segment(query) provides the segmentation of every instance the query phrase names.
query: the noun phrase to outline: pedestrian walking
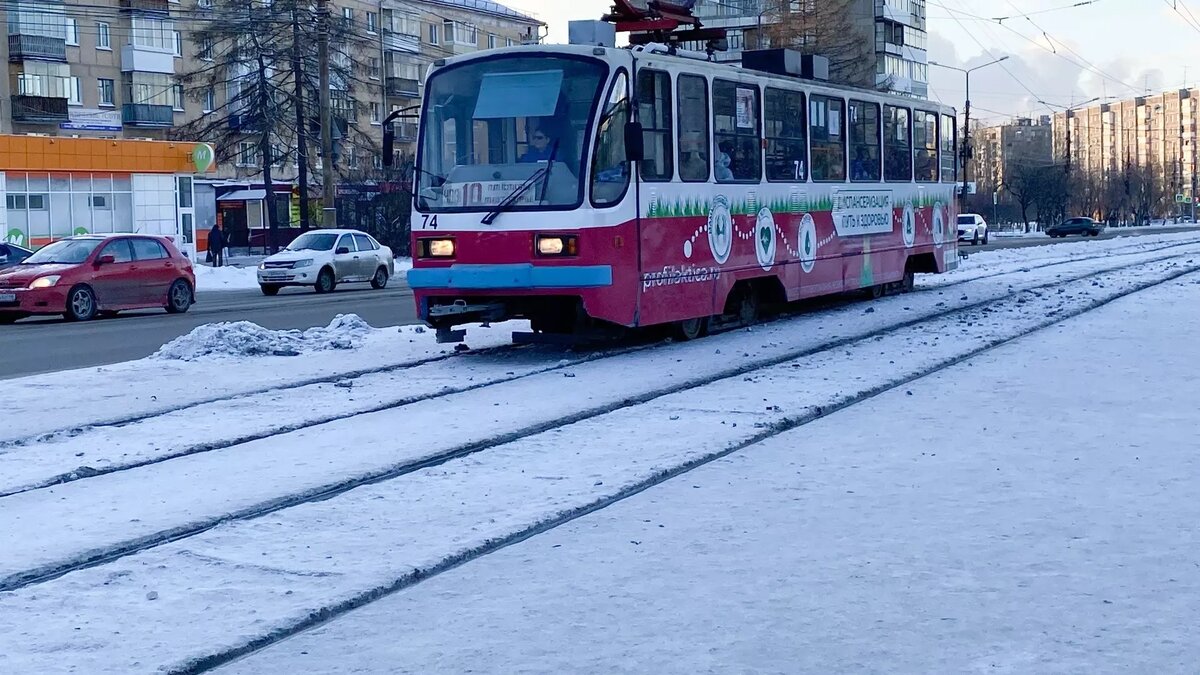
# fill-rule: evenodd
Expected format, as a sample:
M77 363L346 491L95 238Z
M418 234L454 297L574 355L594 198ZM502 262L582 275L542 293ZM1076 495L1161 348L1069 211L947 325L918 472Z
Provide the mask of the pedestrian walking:
M215 224L209 232L208 243L208 248L209 256L214 267L222 267L224 258L224 250L226 246L225 238L219 224Z

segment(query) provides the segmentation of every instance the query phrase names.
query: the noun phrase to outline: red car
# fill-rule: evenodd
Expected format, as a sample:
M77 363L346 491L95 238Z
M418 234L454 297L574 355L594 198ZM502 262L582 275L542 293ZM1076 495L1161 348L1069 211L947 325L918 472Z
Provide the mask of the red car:
M17 265L0 271L0 324L11 323L30 315L63 314L68 320L87 321L98 315L111 315L123 310L164 308L171 313L185 313L194 301L195 276L190 261L177 250L169 239L157 236L120 234L116 235L85 235L64 239L42 248Z

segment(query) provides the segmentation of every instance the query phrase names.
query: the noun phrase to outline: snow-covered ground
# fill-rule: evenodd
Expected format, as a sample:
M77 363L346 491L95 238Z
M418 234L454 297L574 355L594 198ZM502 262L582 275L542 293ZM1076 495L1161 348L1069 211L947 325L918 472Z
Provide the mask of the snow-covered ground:
M216 268L200 263L194 266L198 291L258 290L257 265L249 265L241 267L229 265L220 268ZM396 258L395 263L395 273L397 278L404 279L412 266L412 258Z
M961 671L993 661L1011 670L1082 670L1055 641L1084 639L1066 631L1030 643L1032 627L1014 624L1045 583L1060 582L1065 538L1078 520L1084 543L1114 565L1138 562L1086 527L1106 511L1062 508L1044 490L1078 488L1084 497L1113 488L1114 462L1142 426L1148 449L1194 425L1195 372L1163 345L1200 325L1200 316L1176 316L1200 297L1200 235L1040 247L1025 257L973 255L960 272L921 280L921 292L811 313L686 344L662 344L591 354L514 347L447 358L428 332L370 329L351 317L305 336L240 325L205 327L143 362L5 382L0 405L6 412L0 455L0 672L120 673L208 667L358 606L365 608L229 666L244 672L399 672L662 672L841 670ZM1192 465L1141 449L1164 464L1109 501L1153 492L1151 480L1176 470L1153 505L1195 489ZM1096 464L1072 483L1055 452L1092 443ZM406 621L431 615L445 597L463 641ZM508 325L468 334L475 348L508 342ZM1193 509L1152 524L1156 547ZM1111 599L1140 609L1154 598L1135 589ZM1150 622L1112 625L1135 639L1156 629ZM1195 597L1195 579L1172 567L1178 591ZM71 420L51 413L66 396L75 403ZM1159 391L1178 392L1178 405L1158 407ZM917 644L929 634L950 646L943 651ZM1174 311L1166 330L1141 326ZM1021 662L1012 647L1028 643L1033 662ZM528 632L525 645L508 645L517 626ZM512 588L489 588L484 579L507 579ZM552 577L521 576L521 563ZM1104 446L1105 424L1122 426ZM1064 599L1057 620L1076 612ZM568 613L576 594L586 613ZM1174 613L1181 626L1200 617ZM645 615L626 615L641 599Z
M725 673L890 672L903 673L1070 673L1195 672L1200 652L1193 630L1200 622L1200 582L1195 525L1200 519L1200 459L1191 433L1199 423L1200 377L1178 337L1200 331L1200 311L1181 315L1177 307L1200 305L1200 280L1195 275L1124 300L710 464L614 506L435 578L222 669L222 673L399 673L530 672Z

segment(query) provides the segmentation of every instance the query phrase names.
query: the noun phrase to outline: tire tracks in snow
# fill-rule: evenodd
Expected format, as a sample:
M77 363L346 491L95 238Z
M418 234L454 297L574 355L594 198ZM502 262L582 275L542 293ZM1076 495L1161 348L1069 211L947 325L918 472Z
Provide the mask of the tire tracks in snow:
M70 573L98 566L160 546L190 538L226 523L250 520L298 506L331 499L357 488L393 480L423 469L434 467L532 436L567 427L621 410L635 407L663 397L770 368L791 361L843 348L849 345L880 338L894 332L1013 300L1025 293L1086 282L1105 275L1175 259L1200 256L1197 252L1161 256L1032 286L996 297L948 308L869 331L846 336L798 349L785 349L782 353L648 390L485 438L481 438L447 449L309 489L262 501L235 511L205 516L191 522L89 551L81 555L9 574L0 580L0 592L9 592L44 583Z

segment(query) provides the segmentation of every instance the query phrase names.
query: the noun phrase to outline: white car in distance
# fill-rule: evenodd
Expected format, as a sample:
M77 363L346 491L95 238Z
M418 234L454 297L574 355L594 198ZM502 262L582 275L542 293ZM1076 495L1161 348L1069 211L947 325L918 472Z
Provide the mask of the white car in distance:
M967 241L973 244L989 244L989 227L986 221L980 214L958 214L957 221L958 241Z
M357 230L330 229L313 231L302 234L283 250L266 258L260 263L257 274L259 285L264 295L275 296L284 286L312 286L317 293L330 293L341 283L369 282L373 288L384 289L394 272L394 257L391 249L378 243L373 237Z

